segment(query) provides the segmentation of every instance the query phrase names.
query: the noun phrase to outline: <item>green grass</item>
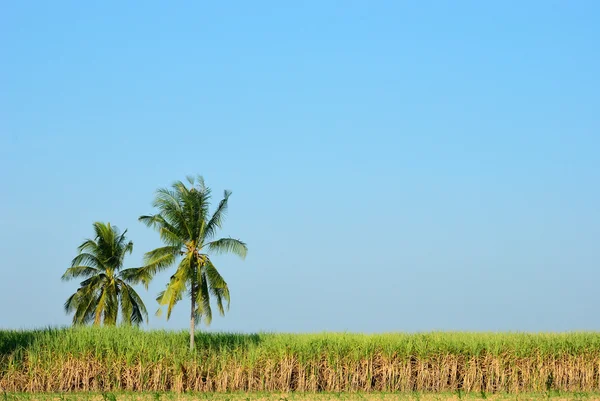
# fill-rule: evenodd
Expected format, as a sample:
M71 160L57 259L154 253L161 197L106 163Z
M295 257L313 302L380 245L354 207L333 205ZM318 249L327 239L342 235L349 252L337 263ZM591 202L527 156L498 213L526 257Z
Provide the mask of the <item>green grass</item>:
M479 356L484 353L495 356L508 353L517 357L529 357L533 355L567 355L600 354L600 333L501 333L431 332L433 333L410 334L396 333L371 335L347 333L291 334L271 334L199 333L196 337L196 354L199 356L216 353L245 355L250 362L253 358L274 357L292 353L308 360L325 354L334 357L344 356L357 359L379 353L389 356L425 358L447 354L467 356ZM47 329L27 331L13 330L0 330L0 355L4 357L25 350L31 355L42 357L47 354L93 355L100 358L141 358L148 361L156 361L168 355L175 359L189 359L188 343L189 337L188 332L146 331L134 328L98 328L83 327L70 329Z

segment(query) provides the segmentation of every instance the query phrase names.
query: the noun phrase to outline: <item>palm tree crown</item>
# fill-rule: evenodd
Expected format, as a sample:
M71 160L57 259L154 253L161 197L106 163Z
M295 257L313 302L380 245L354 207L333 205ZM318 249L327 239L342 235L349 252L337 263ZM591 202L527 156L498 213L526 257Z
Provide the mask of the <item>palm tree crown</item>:
M189 187L179 181L174 183L170 189L158 189L153 205L159 212L154 215L142 216L138 219L148 226L156 229L165 245L147 253L145 257L145 265L137 277L147 285L156 273L178 263L177 268L166 287L159 295L157 299L161 306L166 306L168 320L174 306L186 294L190 296L191 302L190 329L190 345L193 349L194 326L203 318L207 325L211 323L212 313L210 298L214 296L220 314L224 315L224 301L229 308L230 296L227 284L213 264L208 253L233 253L245 259L247 251L246 244L238 239L228 238L215 239L217 232L221 227L227 208L230 191L226 191L213 214L209 215L211 191L205 184L203 178L199 176L195 179L188 176Z
M78 248L79 254L72 260L71 267L66 270L62 277L65 281L77 278L85 280L80 283L80 288L65 301L65 311L69 313L74 312L73 324L86 324L91 322L95 325L116 325L120 305L123 324L138 324L148 317L144 303L136 292L129 284L135 282L140 268L122 269L125 255L133 251L133 243L126 238L127 229L121 234L117 228L108 223L94 222L95 239L87 239Z

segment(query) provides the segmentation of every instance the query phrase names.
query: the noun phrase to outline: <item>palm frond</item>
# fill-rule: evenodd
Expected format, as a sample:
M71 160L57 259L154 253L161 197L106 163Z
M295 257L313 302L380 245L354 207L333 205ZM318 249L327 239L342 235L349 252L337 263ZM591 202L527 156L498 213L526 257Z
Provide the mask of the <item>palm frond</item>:
M126 255L127 254L131 254L133 251L133 242L131 241L125 241L124 235L126 230L122 236L122 240L120 237L117 247L118 251L117 256L118 254L118 264L120 267L123 266L124 259Z
M158 214L153 215L144 215L139 217L138 220L144 224L148 227L153 228L160 232L160 230L164 228L173 233L179 237L182 237L182 233L179 228L175 226L165 219L164 215Z
M64 305L64 309L66 313L70 313L75 310L76 310L79 302L79 298L77 292L75 292L65 301Z
M185 227L186 231L185 238L188 240L198 240L207 216L210 196L210 189L200 185L196 188L193 183L189 189L185 184L180 181L176 181L172 186L172 191L168 191L178 202L179 208L175 211L169 201L161 206L161 215L171 222L180 227ZM191 179L192 183L195 181Z
M147 310L143 301L137 292L131 286L127 286L129 287L129 293L133 307L132 322L136 324L142 323L144 319L148 322L148 314Z
M106 306L104 312L104 325L109 325L114 326L117 322L119 307L119 290L117 286L115 280L105 287L107 294Z
M192 189L190 198L188 202L190 206L190 217L194 223L192 231L192 239L198 243L202 243L204 240L204 233L208 219L211 194L210 188L202 186L201 187Z
M205 245L209 250L218 254L231 253L235 254L244 259L247 254L247 245L243 242L237 239L231 238L223 238L211 242Z
M129 289L126 283L120 280L118 284L120 288L119 295L119 301L121 308L121 321L123 325L129 326L132 324L131 317L133 310L133 306L130 299L128 291Z
M77 249L79 253L82 253L87 252L91 254L96 255L98 254L98 245L95 240L90 239L86 239Z
M185 242L185 238L181 238L177 233L172 231L167 227L159 227L159 234L162 241L168 245L181 247Z
M78 265L80 266L74 266L67 269L61 278L64 282L75 278L88 278L100 273L102 271L94 267L88 266Z
M122 322L127 325L132 325L130 324L138 325L143 322L144 318L148 319L148 314L143 302L135 290L124 281L119 281L120 292L120 296L122 315Z
M175 274L171 278L166 288L157 299L160 305L167 307L167 320L169 319L174 306L182 297L186 290L188 283L187 277L189 273L189 258L183 258Z
M93 268L100 269L105 269L104 263L100 260L97 255L92 253L82 252L73 259L71 263L71 267L82 265L86 265Z
M91 322L93 319L93 313L96 307L96 303L104 281L104 277L99 275L84 281L85 285L83 285L69 298L65 304L65 310L68 312L75 311L73 318L73 324L85 324Z
M118 227L112 227L110 223L95 222L93 225L96 234L95 241L97 246L95 255L101 260L107 261L113 259L119 259L115 256L120 252L116 247L116 241L119 235Z
M84 288L87 287L92 288L96 288L97 286L106 284L107 278L106 274L102 273L93 276L86 279L80 283L80 287Z
M164 270L174 264L180 251L179 247L171 246L164 246L166 247L157 248L149 252L144 255L144 266L135 272L127 273L132 274L132 278L134 281L143 282L147 289L148 284L155 274Z
M108 296L107 295L107 291L106 287L103 287L95 303L94 320L94 325L100 325L102 317L102 315L105 311Z
M95 293L90 293L81 296L77 305L73 319L73 325L81 325L89 323L93 321L94 312L96 304L97 297Z
M188 194L188 190L182 182L178 182L173 185L174 191L163 188L157 190L155 199L153 206L160 210L160 215L164 221L168 223L173 229L170 231L177 232L181 237L190 238L192 233L190 227L190 221L186 218L185 203L185 198Z
M224 315L225 309L223 306L223 300L225 300L227 304L226 307L229 311L230 301L230 293L227 284L210 260L208 260L205 266L205 272L207 280L209 284L211 294L216 298L219 311L221 315Z
M142 283L147 290L150 282L152 278L151 272L143 267L138 267L136 268L130 268L119 271L118 277L122 280L127 283L136 284Z
M144 224L148 227L153 227L161 220L159 219L163 216L157 215L143 215L138 218L138 221L142 222Z
M205 191L210 188L206 187L204 178L200 175L192 176L193 175L189 175L185 177L188 182L192 187L196 186L200 191Z
M211 260L207 258L204 268L205 273L206 273L209 283L212 288L227 288L227 284L214 265Z
M231 194L231 191L225 190L223 199L220 201L218 206L211 218L206 225L206 227L202 235L204 240L208 240L212 239L216 235L217 229L222 228L222 223L224 219L227 210L228 204L228 200Z
M197 313L198 317L203 316L206 325L210 325L212 318L212 312L210 302L210 291L208 285L208 281L203 271L199 268L198 281L198 289L196 299ZM199 323L199 318L196 322Z

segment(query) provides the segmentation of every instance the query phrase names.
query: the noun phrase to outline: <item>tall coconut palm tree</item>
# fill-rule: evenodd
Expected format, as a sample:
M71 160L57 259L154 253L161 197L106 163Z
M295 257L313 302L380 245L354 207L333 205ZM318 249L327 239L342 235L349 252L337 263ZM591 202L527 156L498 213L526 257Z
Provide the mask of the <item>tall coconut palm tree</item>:
M166 287L157 297L160 306L166 306L168 320L175 304L183 298L184 294L189 295L191 304L190 321L190 350L194 350L194 333L196 325L203 317L207 326L212 321L212 313L210 299L214 296L220 314L224 315L224 300L229 308L230 296L227 284L214 265L207 253L233 253L244 259L248 250L246 244L238 239L228 238L214 239L221 226L227 209L230 191L226 191L213 214L209 215L211 191L205 184L202 176L196 178L188 177L190 188L180 181L174 183L170 189L161 188L157 190L153 206L158 209L158 214L142 216L138 219L148 226L156 229L165 245L147 253L145 257L145 265L137 277L146 285L156 273L174 265L178 262L176 270ZM160 308L157 314L162 313Z
M117 228L108 223L94 222L95 239L87 239L78 248L79 254L72 260L71 267L66 270L61 279L66 281L76 278L83 279L78 290L66 300L64 307L67 313L74 312L73 325L92 323L96 325L116 325L120 306L123 323L139 325L144 319L148 320L148 313L141 298L129 283L134 283L139 272L140 268L123 269L124 256L133 251L133 243L126 238L127 229L121 234Z

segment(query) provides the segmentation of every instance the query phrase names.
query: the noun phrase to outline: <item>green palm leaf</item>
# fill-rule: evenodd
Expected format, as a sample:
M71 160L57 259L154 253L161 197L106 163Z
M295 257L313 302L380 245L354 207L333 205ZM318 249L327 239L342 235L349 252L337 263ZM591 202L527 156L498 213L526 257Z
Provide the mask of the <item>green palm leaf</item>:
M247 247L245 243L237 239L229 238L221 238L221 239L214 241L207 244L208 249L213 252L219 254L228 253L232 253L237 255L243 259L247 256Z
M224 198L220 202L218 206L213 215L206 225L204 235L205 239L209 240L213 238L216 234L217 230L222 227L222 225L228 206L228 200L231 194L231 191L225 190L224 193Z
M61 278L64 282L75 278L88 278L102 272L103 271L95 267L88 266L82 265L78 265L67 269Z

